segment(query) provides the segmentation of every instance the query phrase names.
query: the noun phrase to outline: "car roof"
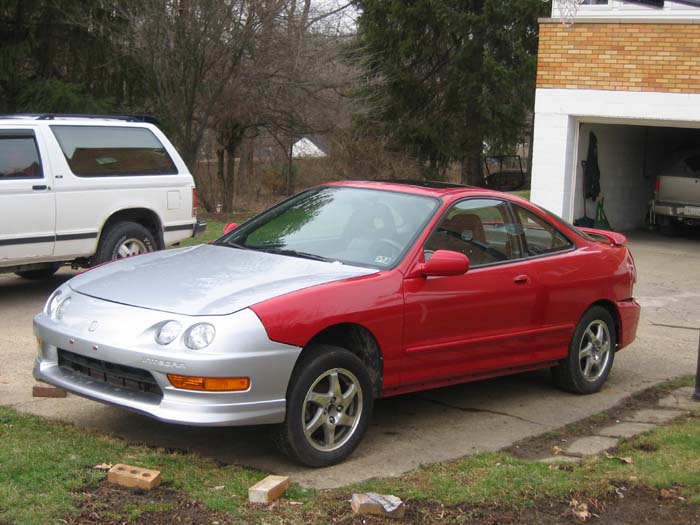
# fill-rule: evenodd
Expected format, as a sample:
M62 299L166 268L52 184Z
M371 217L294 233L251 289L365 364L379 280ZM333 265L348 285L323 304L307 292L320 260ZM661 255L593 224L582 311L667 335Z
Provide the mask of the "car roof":
M57 122L68 123L75 125L123 125L127 126L134 123L159 125L159 123L155 118L144 115L104 115L82 114L40 114L0 114L0 124L38 123L45 124L49 124Z
M349 181L342 181L325 184L324 186L349 187L361 188L408 193L412 194L436 197L450 197L457 198L471 196L490 196L500 198L506 198L518 202L524 201L516 195L504 193L484 188L434 181L408 180L375 181L359 180L351 180Z

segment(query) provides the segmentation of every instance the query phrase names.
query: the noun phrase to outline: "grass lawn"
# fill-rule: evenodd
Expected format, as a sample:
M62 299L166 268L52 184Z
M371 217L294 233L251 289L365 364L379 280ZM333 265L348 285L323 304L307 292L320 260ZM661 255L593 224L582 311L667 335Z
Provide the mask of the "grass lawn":
M128 444L121 440L89 432L83 429L0 408L0 523L42 524L75 518L91 492L97 490L106 474L91 467L103 463L124 463L162 470L164 490L174 490L202 503L202 512L210 511L233 523L243 522L328 523L337 519L350 521L352 517L347 501L353 491L372 491L395 494L408 502L413 509L438 505L449 513L451 509L461 510L465 504L523 510L552 501L604 498L624 486L626 490L657 491L662 488L672 489L686 505L700 503L700 418L687 418L621 443L614 456L632 458L629 464L614 458L591 457L578 464L559 467L516 458L507 453L483 454L457 461L426 466L398 478L373 480L343 489L319 492L292 485L280 504L270 509L247 505L247 488L263 477L262 473L235 466L220 466L209 460L193 455ZM169 503L150 502L142 505L126 505L111 511L110 518L128 522L145 518L142 513L150 512L153 516L172 509Z

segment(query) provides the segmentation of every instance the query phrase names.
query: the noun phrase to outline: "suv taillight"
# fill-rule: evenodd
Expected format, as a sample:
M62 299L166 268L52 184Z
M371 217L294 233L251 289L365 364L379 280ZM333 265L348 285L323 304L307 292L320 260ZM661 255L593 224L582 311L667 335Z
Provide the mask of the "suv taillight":
M657 176L655 183L655 190L654 190L657 195L660 191L660 180Z
M192 192L192 217L196 217L198 213L198 196L197 189L193 187Z

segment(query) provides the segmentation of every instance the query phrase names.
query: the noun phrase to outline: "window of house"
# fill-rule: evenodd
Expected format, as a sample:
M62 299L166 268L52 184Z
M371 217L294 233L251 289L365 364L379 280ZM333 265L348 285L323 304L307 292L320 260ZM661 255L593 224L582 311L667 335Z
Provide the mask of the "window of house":
M22 132L16 136L11 133L4 132L0 137L0 180L32 179L43 177L41 163L36 143L33 135L29 136Z
M493 199L469 199L455 204L442 220L425 244L425 255L427 260L436 250L448 250L462 253L468 257L472 267L476 267L520 258L521 254L516 225L513 220L508 203Z
M529 256L533 256L558 252L567 250L573 247L573 243L553 226L545 220L533 213L519 206L514 205L515 213L522 227L525 247L525 253Z
M56 125L51 128L58 141L72 172L79 176L122 176L178 174L177 169L163 145L151 131L146 128L133 127L81 126Z

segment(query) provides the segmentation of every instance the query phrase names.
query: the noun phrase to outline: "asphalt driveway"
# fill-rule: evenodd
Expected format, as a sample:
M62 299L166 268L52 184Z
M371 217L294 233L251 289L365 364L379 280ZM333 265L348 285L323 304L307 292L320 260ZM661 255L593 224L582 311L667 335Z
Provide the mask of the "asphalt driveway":
M307 469L291 464L276 451L265 427L208 429L163 424L140 415L70 395L64 399L33 399L31 370L36 350L31 327L32 316L40 309L49 293L74 273L65 269L48 282L31 282L0 273L0 354L3 364L0 368L0 403L20 411L71 422L84 427L117 435L129 441L192 451L224 463L237 463L276 473L290 474L299 483L321 488L330 488L373 477L398 475L422 464L453 459L480 452L497 450L523 438L551 430L611 407L630 394L669 379L694 373L697 354L698 332L689 328L700 327L700 244L697 239L667 239L645 231L630 235L630 244L640 273L635 295L643 307L637 342L617 355L613 371L604 390L596 395L583 397L564 393L553 387L545 371L422 392L378 401L368 436L345 464L323 469ZM122 458L103 458L116 463Z

